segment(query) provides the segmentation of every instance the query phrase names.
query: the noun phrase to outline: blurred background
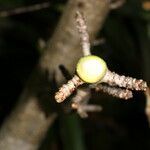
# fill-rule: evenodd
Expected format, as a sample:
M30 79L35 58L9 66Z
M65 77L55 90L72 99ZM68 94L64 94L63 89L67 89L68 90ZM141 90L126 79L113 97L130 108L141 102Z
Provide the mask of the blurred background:
M58 118L48 132L44 140L39 149L42 150L47 150L49 149L56 150L60 149L65 150L117 150L124 150L128 149L145 150L150 148L150 131L147 117L145 113L146 101L145 95L141 92L134 92L134 98L128 101L121 100L101 93L92 93L91 103L100 105L103 107L103 111L99 113L91 113L87 119L82 119L75 113L71 113L60 116ZM12 10L21 6L28 6L39 3L43 3L43 0L0 0L0 89L0 124L2 124L6 117L8 117L10 113L16 105L19 97L32 71L36 65L42 52L41 46L48 40L53 33L67 1L65 0L49 0L50 6L41 10L4 17L1 12L5 10ZM150 81L150 1L138 0L127 0L125 4L121 7L111 11L103 27L102 31L98 34L97 39L104 39L101 43L92 47L92 53L100 56L105 59L110 69L121 74L138 78L142 78L148 82Z

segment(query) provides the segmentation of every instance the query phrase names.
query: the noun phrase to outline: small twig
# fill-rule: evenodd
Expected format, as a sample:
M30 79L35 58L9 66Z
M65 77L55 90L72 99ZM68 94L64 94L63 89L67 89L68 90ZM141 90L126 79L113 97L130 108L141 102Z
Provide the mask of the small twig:
M145 91L147 87L147 83L141 79L138 80L138 79L130 77L127 77L123 75L118 75L117 73L113 72L112 72L108 70L105 75L101 82L104 82L112 86L115 86L113 85L117 86L122 87L133 90L138 90Z
M72 109L76 110L80 117L83 118L87 118L88 116L87 112L82 108L82 105L76 103L72 103L71 108L72 106Z
M103 84L99 84L95 86L95 90L96 92L100 92L101 91L110 95L116 97L127 100L128 99L132 98L133 96L132 91L128 90L129 89L124 89L117 87L110 86L106 84L105 85Z
M87 104L91 96L90 90L88 89L78 89L77 92L76 97L75 95L72 99L72 103L78 103Z
M93 41L91 45L93 46L97 46L105 43L106 41L106 39L104 38L99 38L101 39L97 39Z
M88 89L79 89L78 88L77 93L72 99L72 101L71 108L77 111L77 112L81 118L85 118L89 116L88 115L87 113L83 108L83 106L87 105L89 100L91 96L90 90Z
M49 2L43 2L45 3L34 4L34 5L22 7L16 8L12 10L1 11L0 13L0 17L6 17L14 15L18 15L19 14L31 12L46 8L47 8L51 5L50 4Z
M89 90L90 89L79 89L78 88L77 93L72 99L72 104L71 105L72 109L76 110L78 114L79 114L81 118L85 118L89 116L88 115L87 112L82 109L82 108L85 104L86 106L91 96L91 94Z
M63 101L73 93L73 91L75 91L78 86L83 84L85 82L81 81L81 80L76 74L74 77L65 84L63 85L62 86L59 90L55 95L55 100L59 103L63 102Z
M91 96L90 90L88 89L78 89L77 92L76 96L72 99L72 106L71 104L72 109L78 110L77 111L77 112L80 116L80 117L84 118L88 117L88 114L86 113L91 112L101 111L102 109L102 107L101 106L88 104L88 102Z
M72 108L77 110L77 112L80 116L82 118L87 118L88 116L88 112L98 112L102 110L102 107L97 105L82 105L73 103L72 106Z
M125 0L110 0L110 8L113 9L117 9L121 7L122 7L122 5L127 1Z
M87 30L87 26L85 22L85 20L82 14L78 11L76 13L76 22L77 26L76 24L79 34L80 34L81 42L82 49L84 57L85 56L90 55L91 54L90 49L89 35Z

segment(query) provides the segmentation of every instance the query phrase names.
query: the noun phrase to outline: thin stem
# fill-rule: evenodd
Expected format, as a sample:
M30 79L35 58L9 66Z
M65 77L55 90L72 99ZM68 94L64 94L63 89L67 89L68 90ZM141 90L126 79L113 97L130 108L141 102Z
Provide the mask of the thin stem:
M75 103L80 103L87 104L91 96L90 90L88 89L78 89L77 92L76 96L72 98L72 102Z
M85 105L81 108L85 111L88 112L97 112L102 111L102 107L98 105Z
M5 11L1 11L0 13L0 17L6 17L19 14L30 12L36 11L42 9L47 8L51 5L50 4L49 2L46 2L42 3L36 4L29 6L16 8L12 10Z
M123 6L123 4L127 1L125 0L110 0L110 8L113 9L117 9Z
M106 84L105 85L103 84L98 84L97 86L96 84L95 90L96 92L100 92L101 91L115 97L127 100L128 99L132 98L133 96L132 91L128 90L129 89L124 89L117 87L110 86Z
M88 115L86 111L85 110L84 111L82 107L89 104L88 103L88 102L91 96L90 90L88 89L78 89L77 92L77 94L73 97L71 106L72 108L72 109L76 110L79 115L81 118L85 118L89 116Z
M87 26L84 18L82 14L78 11L76 13L76 22L78 31L80 35L81 40L81 44L84 57L85 56L90 55L91 54L90 49L89 35L87 30Z
M63 102L66 98L70 96L77 88L78 86L83 84L84 83L76 74L74 77L61 87L60 88L58 92L56 92L55 96L55 100L59 103Z
M113 72L112 72L109 70L108 69L104 77L101 82L104 82L112 86L117 86L122 87L133 90L138 90L145 91L147 87L147 83L141 79L138 80L138 79L130 77L127 77L123 75L118 75L117 73Z
M88 104L89 98L90 100L91 94L89 87L88 89L78 89L77 92L76 96L72 99L72 106L71 104L72 109L76 110L78 114L79 114L81 118L85 118L88 117L88 112L97 112L102 110L102 107L101 106Z

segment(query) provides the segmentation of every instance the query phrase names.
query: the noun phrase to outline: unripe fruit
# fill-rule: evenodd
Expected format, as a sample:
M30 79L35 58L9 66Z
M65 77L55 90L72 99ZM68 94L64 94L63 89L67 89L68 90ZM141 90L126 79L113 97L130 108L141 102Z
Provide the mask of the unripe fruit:
M91 55L83 57L82 57L77 64L77 66L76 71L78 75L84 82L91 83L95 83L101 80L102 80L102 79L105 75L107 70L107 66L104 60L97 56Z

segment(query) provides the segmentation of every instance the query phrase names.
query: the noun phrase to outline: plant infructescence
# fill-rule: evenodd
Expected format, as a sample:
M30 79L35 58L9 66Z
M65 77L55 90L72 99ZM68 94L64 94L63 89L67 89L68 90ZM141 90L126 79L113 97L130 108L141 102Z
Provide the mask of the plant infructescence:
M77 89L77 87L85 83L89 84L88 88L93 88L97 91L102 91L107 93L113 96L118 97L124 99L128 99L132 97L132 90L138 90L145 91L147 88L147 83L141 79L131 78L133 77L127 77L123 75L119 75L116 73L109 70L105 61L101 58L97 56L93 55L91 55L90 48L89 36L87 31L87 27L84 19L82 14L79 12L76 13L76 18L77 28L79 32L83 54L83 57L81 57L77 64L76 69L76 75L59 89L59 91L55 94L55 98L58 103L62 103L65 99L71 95L73 91ZM81 100L75 100L73 103L73 108L77 109L81 108L80 106L86 110L84 111L88 111L91 110L91 107L87 107L87 103L84 103L83 104L82 96L79 96ZM92 110L94 110L93 107L92 108Z

